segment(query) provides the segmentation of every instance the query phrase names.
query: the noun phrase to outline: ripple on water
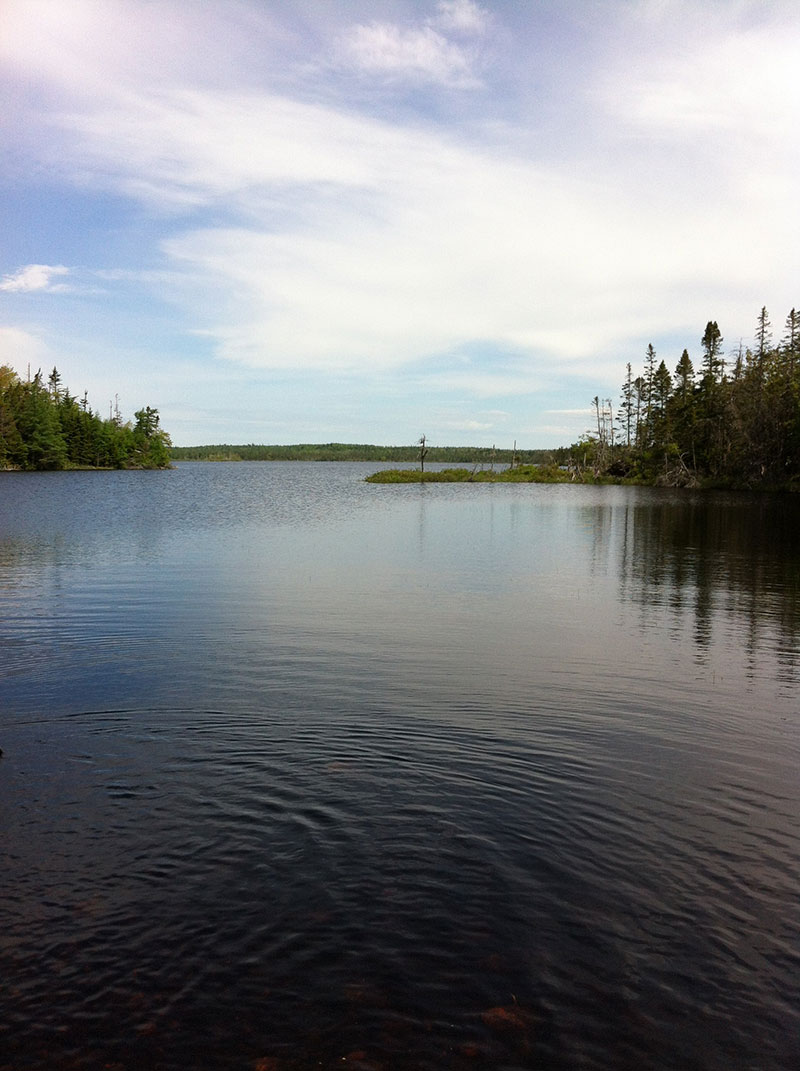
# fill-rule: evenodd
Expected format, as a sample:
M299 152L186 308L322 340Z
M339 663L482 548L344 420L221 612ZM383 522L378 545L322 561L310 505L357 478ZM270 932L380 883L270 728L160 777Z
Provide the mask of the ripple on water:
M64 1066L184 1067L188 1058L209 1067L253 1066L269 1057L277 1068L354 1065L404 1067L731 1067L761 1051L775 1068L789 1067L798 1013L787 987L798 964L798 851L789 795L741 775L742 756L724 755L717 783L669 762L670 748L635 759L615 729L585 719L585 734L558 723L498 719L493 732L411 717L273 716L216 711L128 710L79 716L13 728L3 768L3 799L12 846L6 874L11 892L0 910L5 985L3 1034L17 1065L45 1068L59 1052ZM695 792L690 816L684 798Z

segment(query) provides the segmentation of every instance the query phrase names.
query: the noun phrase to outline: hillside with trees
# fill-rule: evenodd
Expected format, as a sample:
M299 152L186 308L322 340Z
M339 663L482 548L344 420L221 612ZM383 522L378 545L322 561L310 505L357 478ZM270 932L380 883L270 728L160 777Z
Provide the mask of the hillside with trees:
M105 420L90 409L86 393L80 402L64 387L57 369L53 369L46 384L39 370L32 379L24 381L8 366L0 366L0 469L43 470L78 468L164 468L169 466L170 438L161 428L158 411L148 406L134 413L134 423L123 421L118 410Z
M635 376L629 363L616 413L610 399L593 398L595 428L579 443L570 448L571 464L578 475L608 476L667 486L711 486L750 489L800 489L800 314L794 309L788 314L780 341L775 342L766 307L758 315L752 349L739 346L726 362L722 348L723 338L716 320L708 322L701 340L700 366L696 368L685 348L672 371L649 344L641 373Z
M419 460L420 444L401 446L385 446L366 444L327 443L322 444L268 445L231 445L223 444L189 447L172 447L170 453L173 460L192 461L349 461L402 462ZM426 458L429 462L484 464L511 464L513 460L530 464L542 463L565 451L496 449L489 447L427 447Z

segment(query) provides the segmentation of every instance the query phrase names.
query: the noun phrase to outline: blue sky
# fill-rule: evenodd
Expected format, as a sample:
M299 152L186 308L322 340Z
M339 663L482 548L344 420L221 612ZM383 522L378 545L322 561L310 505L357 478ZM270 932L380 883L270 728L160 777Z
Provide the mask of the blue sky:
M596 394L617 401L628 360L638 372L649 342L672 370L685 345L697 360L705 323L717 320L728 352L752 341L757 313L766 304L778 339L787 313L800 302L800 80L800 10L794 0L285 0L0 0L0 360L21 372L57 365L70 389L105 414L116 394L124 416L145 404L156 406L175 443L413 442L424 432L432 443L540 447L570 444L591 426L590 400Z

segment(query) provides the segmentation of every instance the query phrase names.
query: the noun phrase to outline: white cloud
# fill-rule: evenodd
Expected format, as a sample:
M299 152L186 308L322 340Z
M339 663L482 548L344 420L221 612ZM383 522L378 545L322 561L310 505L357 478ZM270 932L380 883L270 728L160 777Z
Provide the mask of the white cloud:
M643 3L619 49L631 58L627 64L618 56L601 84L601 91L616 120L638 130L639 134L656 138L669 137L684 144L703 137L731 149L761 151L765 145L784 142L787 149L800 116L800 88L796 74L800 32L796 11L787 18L787 7L778 3L756 11L752 4L725 5L669 0L658 5Z
M417 84L432 84L452 88L475 88L482 84L477 72L479 54L474 46L468 46L453 40L453 36L460 38L482 36L489 24L489 14L473 0L440 0L433 16L419 23L406 26L377 20L352 26L339 38L339 64L369 75Z
M480 82L472 72L472 59L464 49L448 39L431 26L406 29L393 24L373 22L367 25L355 25L340 41L340 57L344 63L363 73L397 79L426 82L458 88L472 88Z
M501 145L478 145L433 131L268 94L179 93L122 97L114 107L62 118L66 134L58 151L69 166L149 205L191 213L209 206L234 218L229 227L187 224L161 245L177 271L170 293L186 307L195 327L217 337L221 356L257 367L355 369L394 367L483 341L521 355L547 354L576 368L627 339L649 337L678 304L683 322L703 324L710 314L721 321L763 277L765 262L753 253L772 207L729 192L736 162L721 161L710 190L696 191L694 172L662 189L647 168L631 168L627 160L597 158L592 174L574 174L516 157L512 133ZM788 243L777 261L773 245L761 247L774 272L789 278L794 248ZM722 264L726 305L708 309L709 293L719 294Z
M551 415L578 415L583 416L592 412L592 407L586 406L587 407L577 408L555 409L551 408L544 411Z
M54 277L60 277L69 274L69 269L62 265L53 266L41 264L32 264L18 269L15 273L6 275L0 279L0 291L15 293L40 291L61 292L69 289L66 285L52 282Z
M93 276L143 282L182 310L181 329L216 343L216 355L259 369L369 374L407 366L417 385L475 396L530 395L566 374L587 375L601 394L606 373L615 382L656 333L668 327L688 345L711 317L731 339L740 332L729 325L769 303L778 324L799 271L794 190L798 165L797 26L789 20L780 34L753 3L605 3L590 46L555 61L535 63L576 37L587 5L565 3L565 20L553 17L540 41L533 32L535 16L518 9L515 24L531 31L516 38L500 4L488 11L469 0L444 0L410 22L419 7L391 1L374 8L378 21L341 30L342 6L309 5L303 10L316 35L306 55L235 49L241 72L229 60L229 22L260 26L260 5L227 2L215 34L209 7L168 2L168 49L143 14L150 4L74 0L72 5L26 5L47 15L45 43L29 20L12 43L52 93L25 117L42 171L92 192L128 196L151 214L138 255L148 274L106 265ZM431 108L429 95L402 99L371 94L367 115L340 104L343 81L316 61L338 41L340 62L379 81L459 89L475 86L489 28L509 47L502 92L450 94L442 110ZM64 269L32 264L0 282L6 292L58 289ZM516 83L523 68L538 82L533 105ZM535 123L551 107L557 116L545 141ZM454 354L485 357L455 368ZM409 118L416 99L425 101L418 123ZM200 66L217 73L206 82L196 75ZM202 28L185 13L204 10ZM731 11L751 12L734 23Z
M467 419L459 421L442 421L441 426L446 428L451 431L484 431L492 429L494 425L490 422L484 422Z
M250 0L214 0L213 4L181 0L115 0L1 0L0 63L20 76L28 87L41 75L58 88L60 99L73 93L93 95L96 99L140 85L151 88L191 84L234 85L247 84L267 66L276 67L286 61L292 33L281 26L280 4Z
M489 15L487 11L472 0L440 0L437 4L437 15L434 21L445 31L468 34L480 34L484 32L489 22Z
M433 370L426 374L420 375L420 381L427 389L441 392L452 397L461 397L465 396L483 399L489 399L505 396L521 397L534 395L543 385L539 377L528 370L509 371L501 369L484 372L467 367L459 370L444 372Z
M28 365L35 371L41 366L49 363L50 352L46 344L36 335L24 329L13 327L0 327L0 365L6 365L15 369L21 376L26 374Z

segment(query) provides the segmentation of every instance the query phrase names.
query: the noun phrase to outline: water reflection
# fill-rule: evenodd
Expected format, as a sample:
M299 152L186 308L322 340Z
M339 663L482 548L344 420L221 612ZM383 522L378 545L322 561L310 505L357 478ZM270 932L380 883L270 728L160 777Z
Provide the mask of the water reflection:
M349 1066L493 1071L499 1067L722 1071L734 1067L796 1068L797 1061L798 834L796 691L792 686L797 632L797 508L792 501L576 487L373 487L352 466L199 466L155 481L86 482L14 483L21 497L0 516L0 704L3 713L0 800L7 839L0 931L8 1014L0 1016L0 1042L12 1045L9 1066L300 1070Z
M678 633L690 626L696 661L703 663L715 638L738 647L749 677L756 673L766 653L774 654L781 681L795 680L800 649L800 503L793 497L720 494L694 495L638 491L625 500L602 504L594 502L579 509L583 525L593 533L592 575L604 574L611 559L619 582L619 601L640 606L642 627L663 627L666 614L668 627Z

